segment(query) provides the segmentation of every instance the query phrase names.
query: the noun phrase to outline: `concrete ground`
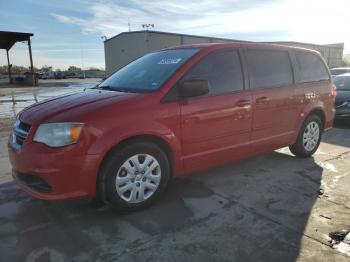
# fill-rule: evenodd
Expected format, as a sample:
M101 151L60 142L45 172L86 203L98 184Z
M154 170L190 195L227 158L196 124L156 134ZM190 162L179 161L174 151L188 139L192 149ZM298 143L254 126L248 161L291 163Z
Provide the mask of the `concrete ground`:
M7 138L13 117L13 113L20 109L22 102L6 107L0 100L0 261L285 261L350 261L350 257L332 248L327 235L331 232L350 228L350 125L340 125L325 134L321 146L313 158L299 159L292 156L286 148L268 154L187 177L174 179L166 192L154 206L140 212L129 214L119 214L105 206L100 206L89 200L79 200L67 202L45 202L31 198L24 193L12 182L7 155ZM50 91L40 90L38 94L39 99L50 96ZM30 93L22 93L22 97L30 97ZM72 87L61 92L78 90Z

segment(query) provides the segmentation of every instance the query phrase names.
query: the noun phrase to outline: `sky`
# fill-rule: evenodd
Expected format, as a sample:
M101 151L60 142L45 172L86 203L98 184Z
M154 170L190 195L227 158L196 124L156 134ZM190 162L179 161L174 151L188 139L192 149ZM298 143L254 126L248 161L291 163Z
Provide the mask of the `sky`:
M321 44L345 42L345 53L350 53L350 0L203 0L199 1L193 0L109 0L105 1L79 0L0 0L0 31L34 32L32 40L33 57L35 66L51 65L56 69L65 69L71 65L87 68L92 67L105 68L103 37L109 38L122 32L129 30L129 23L131 31L143 30L141 24L155 24L152 30L255 41L296 41ZM27 44L18 42L10 51L11 64L29 66L29 60ZM0 65L7 64L5 49L0 51Z

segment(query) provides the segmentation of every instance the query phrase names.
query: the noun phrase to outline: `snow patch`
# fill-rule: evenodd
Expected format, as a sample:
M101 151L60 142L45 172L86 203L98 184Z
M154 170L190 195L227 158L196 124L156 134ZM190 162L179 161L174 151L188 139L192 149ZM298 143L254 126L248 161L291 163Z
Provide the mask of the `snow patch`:
M350 233L348 233L346 237L345 237L343 241L333 245L333 248L338 251L350 257Z

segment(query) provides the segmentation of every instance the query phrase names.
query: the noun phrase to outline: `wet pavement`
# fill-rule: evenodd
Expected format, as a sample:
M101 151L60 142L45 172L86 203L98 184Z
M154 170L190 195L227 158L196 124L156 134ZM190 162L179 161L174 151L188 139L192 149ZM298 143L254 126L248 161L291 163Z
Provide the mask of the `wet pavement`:
M9 176L9 166L4 166L7 160L6 145L8 130L3 129L0 133L0 202L0 261L286 261L349 261L350 257L333 248L328 233L350 229L350 125L342 125L327 132L319 149L313 158L299 159L292 156L286 148L261 156L183 178L173 179L167 191L155 205L145 210L129 214L117 213L108 207L99 205L90 200L80 200L65 202L46 202L33 199L18 189ZM39 100L63 92L76 92L78 88L39 90L36 95ZM0 120L10 118L28 102L19 102L13 107L2 107ZM19 94L18 100L35 99L28 94Z
M13 90L13 89L6 94L5 91L0 97L0 119L7 118L12 118L16 116L21 110L30 105L36 102L39 102L43 100L64 94L78 92L86 88L90 88L95 86L99 82L95 80L88 80L83 82L71 84L67 86L59 87L54 87L34 88L29 92L18 92L18 90Z

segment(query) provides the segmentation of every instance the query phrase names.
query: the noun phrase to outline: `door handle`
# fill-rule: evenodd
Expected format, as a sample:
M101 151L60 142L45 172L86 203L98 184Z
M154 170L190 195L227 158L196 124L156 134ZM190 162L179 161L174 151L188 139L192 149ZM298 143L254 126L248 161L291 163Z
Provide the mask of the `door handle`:
M260 97L256 99L256 103L261 104L267 103L269 100L269 98L264 96L262 97Z
M236 102L235 106L240 107L245 107L249 105L251 105L251 104L250 100L240 100Z

